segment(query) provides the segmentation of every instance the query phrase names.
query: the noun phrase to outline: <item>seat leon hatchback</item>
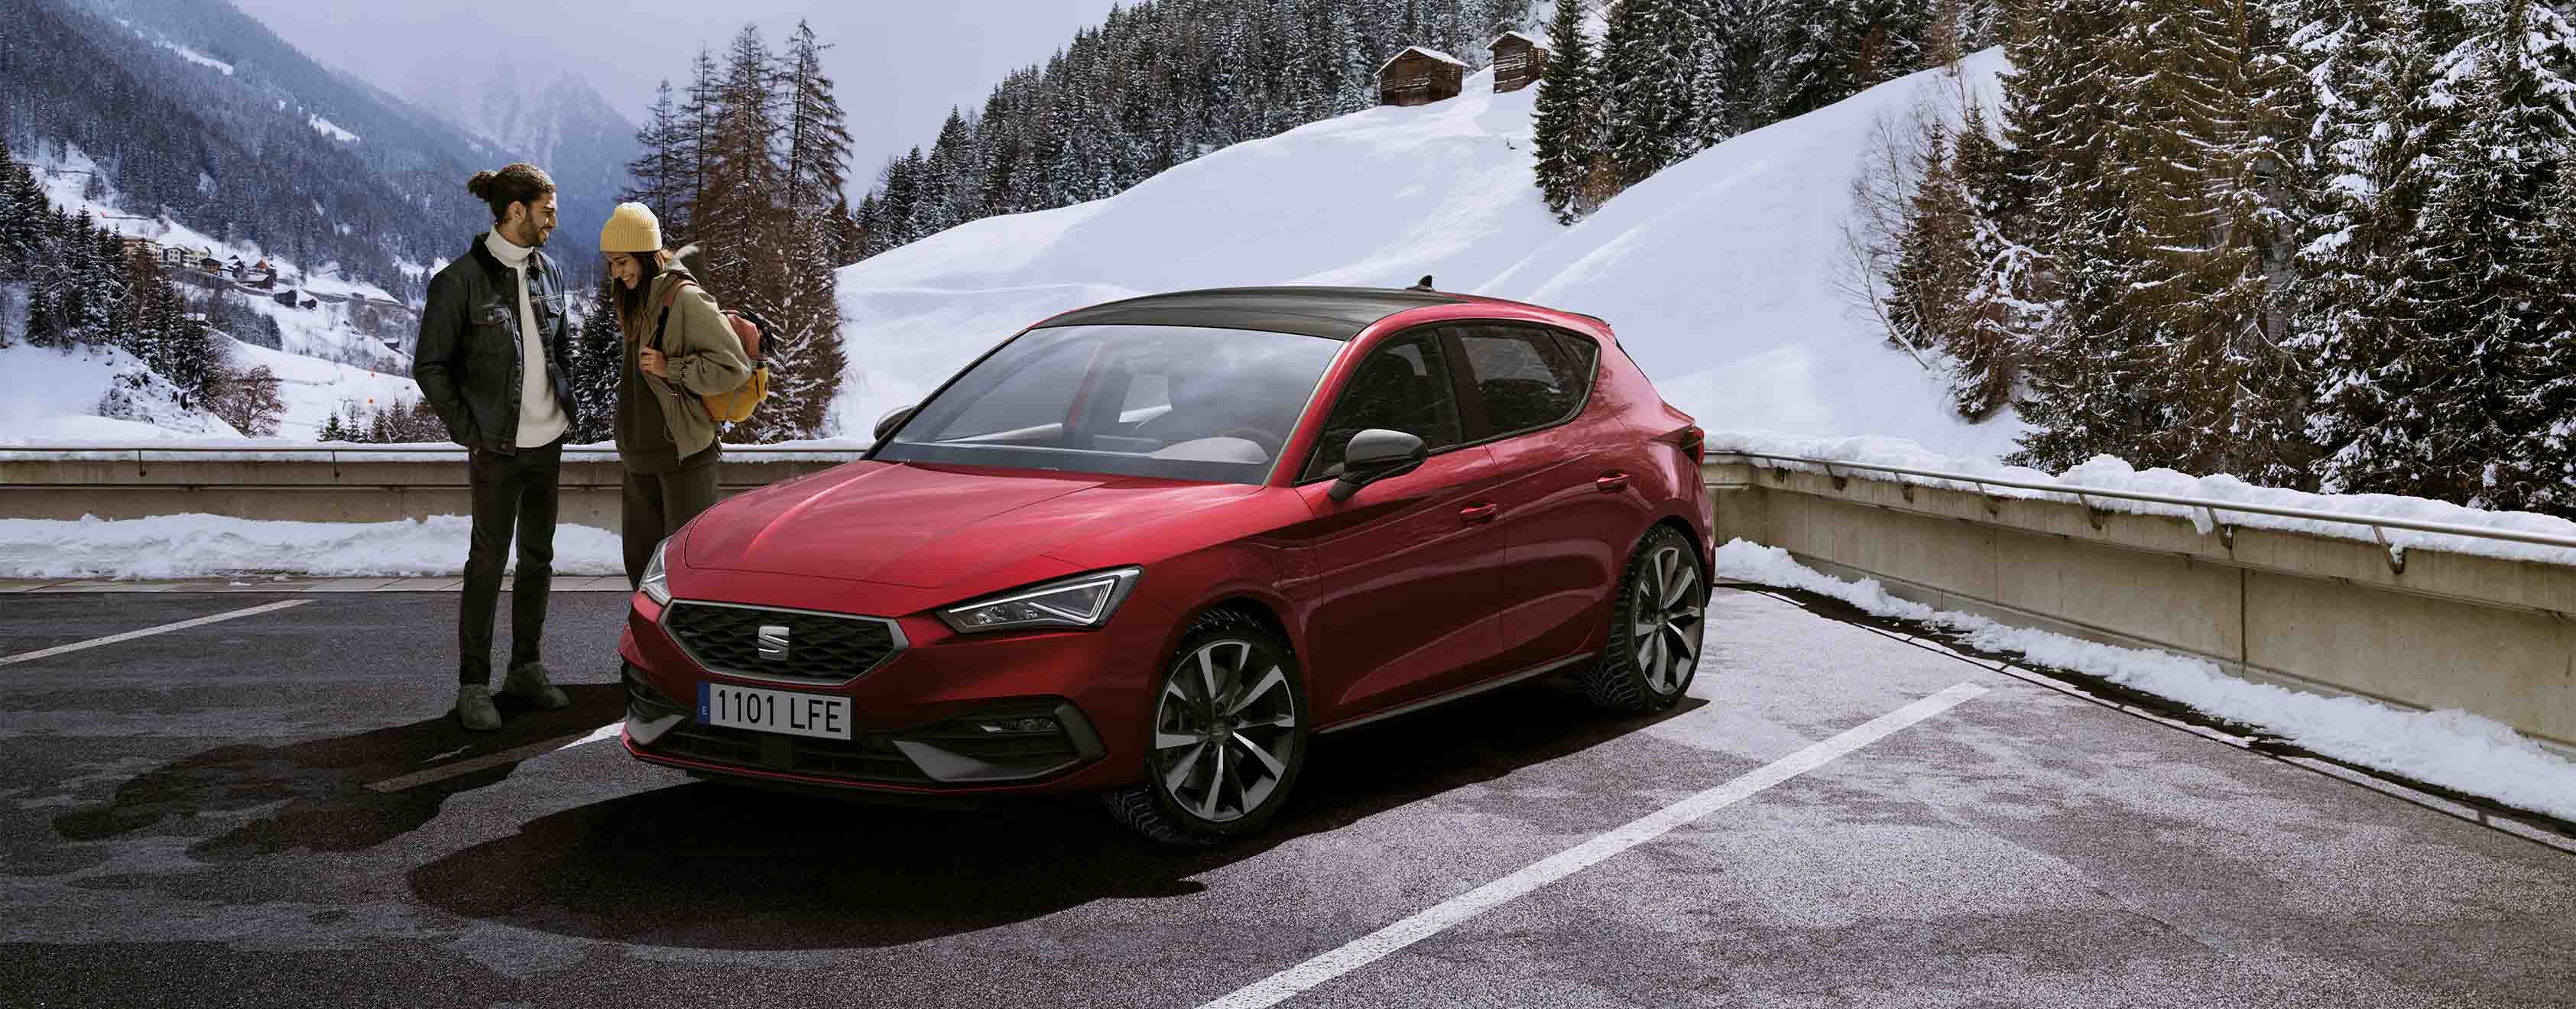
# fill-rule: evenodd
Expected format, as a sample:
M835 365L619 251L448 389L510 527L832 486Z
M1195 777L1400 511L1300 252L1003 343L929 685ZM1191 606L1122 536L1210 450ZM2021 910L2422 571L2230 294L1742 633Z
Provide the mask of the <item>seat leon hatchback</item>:
M1520 303L1432 291L1245 287L1140 297L1060 314L1004 340L915 406L889 413L863 459L723 500L656 548L620 642L629 707L622 741L635 758L708 776L874 794L1097 792L1117 818L1155 840L1205 843L1257 832L1290 800L1309 747L1321 736L1538 676L1568 674L1603 708L1632 714L1672 706L1694 681L1712 558L1699 427L1660 397L1600 319Z

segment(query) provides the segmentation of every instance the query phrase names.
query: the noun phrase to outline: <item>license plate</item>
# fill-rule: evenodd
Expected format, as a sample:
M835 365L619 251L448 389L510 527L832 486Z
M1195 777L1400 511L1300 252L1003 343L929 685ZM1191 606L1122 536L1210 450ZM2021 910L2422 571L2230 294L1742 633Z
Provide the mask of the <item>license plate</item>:
M843 697L790 692L701 682L699 686L696 722L708 725L803 736L845 740L852 739L850 699Z

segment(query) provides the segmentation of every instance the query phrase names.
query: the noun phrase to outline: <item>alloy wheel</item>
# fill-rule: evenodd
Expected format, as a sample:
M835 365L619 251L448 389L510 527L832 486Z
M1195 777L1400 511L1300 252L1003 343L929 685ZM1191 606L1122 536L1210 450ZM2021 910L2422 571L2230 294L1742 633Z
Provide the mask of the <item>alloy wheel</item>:
M1253 642L1230 638L1206 643L1179 661L1166 676L1158 701L1153 742L1153 774L1172 801L1198 818L1216 823L1236 820L1258 809L1274 794L1296 758L1298 713L1291 685L1278 659Z
M1650 688L1661 696L1679 691L1695 672L1703 640L1704 603L1697 567L1685 559L1679 546L1664 546L1654 551L1638 574L1630 642L1637 668Z

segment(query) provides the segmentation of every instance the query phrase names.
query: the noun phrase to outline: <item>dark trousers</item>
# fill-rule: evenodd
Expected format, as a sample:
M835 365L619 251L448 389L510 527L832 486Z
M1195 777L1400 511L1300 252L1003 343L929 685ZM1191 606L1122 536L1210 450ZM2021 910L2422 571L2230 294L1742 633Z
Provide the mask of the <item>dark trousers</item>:
M717 448L691 458L679 471L665 474L641 474L629 469L624 475L622 498L621 532L625 566L631 589L637 587L656 546L665 538L676 533L685 523L718 502Z
M511 668L538 661L548 603L559 501L562 439L550 445L519 449L511 456L477 449L470 454L469 468L472 502L470 549L465 567L459 630L461 683L489 683L493 632L502 576L516 531L517 563L513 587Z

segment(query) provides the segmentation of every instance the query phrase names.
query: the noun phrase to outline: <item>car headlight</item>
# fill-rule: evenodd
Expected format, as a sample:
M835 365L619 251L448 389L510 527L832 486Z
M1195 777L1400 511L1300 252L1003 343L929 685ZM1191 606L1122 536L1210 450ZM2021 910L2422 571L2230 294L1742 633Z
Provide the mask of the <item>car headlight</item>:
M1058 580L937 611L941 619L960 633L1053 627L1089 630L1103 625L1131 590L1142 569L1126 568Z
M651 558L640 580L640 589L659 605L669 605L671 598L665 566L664 555L670 541L667 537L654 548Z

